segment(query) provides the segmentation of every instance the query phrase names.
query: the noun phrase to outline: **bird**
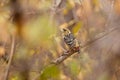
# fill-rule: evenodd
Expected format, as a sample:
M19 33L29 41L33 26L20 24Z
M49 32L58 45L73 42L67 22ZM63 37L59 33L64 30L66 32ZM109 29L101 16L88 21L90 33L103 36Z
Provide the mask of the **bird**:
M80 43L79 42L74 36L69 29L65 28L62 28L62 33L63 39L65 43L69 48L71 51L80 53Z

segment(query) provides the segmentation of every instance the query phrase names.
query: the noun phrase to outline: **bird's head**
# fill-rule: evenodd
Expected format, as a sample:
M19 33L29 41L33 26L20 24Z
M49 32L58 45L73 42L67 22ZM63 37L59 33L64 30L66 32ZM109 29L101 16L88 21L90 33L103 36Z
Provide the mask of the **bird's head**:
M66 28L62 28L61 30L63 35L65 35L63 36L67 35L71 33L70 30Z

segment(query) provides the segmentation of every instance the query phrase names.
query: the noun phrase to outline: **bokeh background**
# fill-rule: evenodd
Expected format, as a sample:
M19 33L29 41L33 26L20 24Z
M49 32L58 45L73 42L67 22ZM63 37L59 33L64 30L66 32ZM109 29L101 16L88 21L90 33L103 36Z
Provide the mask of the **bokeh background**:
M120 0L0 0L0 80L4 80L6 71L8 64L5 57L8 57L8 61L9 61L11 49L13 35L15 38L15 44L14 51L11 63L9 67L9 72L8 79L11 80L120 80ZM67 48L62 38L61 34L61 28L67 28L74 34L78 41L80 41L82 45L86 44L89 40L93 42L80 49L82 50L80 54L75 54L71 56L63 62L61 64L57 65L50 64L53 60L59 57ZM113 31L111 31L106 35L99 38L99 36L107 32L113 28L117 28Z

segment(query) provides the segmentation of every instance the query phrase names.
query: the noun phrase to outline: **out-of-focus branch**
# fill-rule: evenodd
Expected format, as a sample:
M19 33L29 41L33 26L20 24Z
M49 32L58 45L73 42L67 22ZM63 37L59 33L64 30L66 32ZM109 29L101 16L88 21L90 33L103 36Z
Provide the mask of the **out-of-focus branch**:
M13 56L15 49L15 36L13 34L12 36L11 49L10 55L7 67L6 68L5 77L4 75L4 80L8 80L8 77L10 69L11 64L13 57Z
M116 80L119 80L117 73L120 71L120 66L115 72Z

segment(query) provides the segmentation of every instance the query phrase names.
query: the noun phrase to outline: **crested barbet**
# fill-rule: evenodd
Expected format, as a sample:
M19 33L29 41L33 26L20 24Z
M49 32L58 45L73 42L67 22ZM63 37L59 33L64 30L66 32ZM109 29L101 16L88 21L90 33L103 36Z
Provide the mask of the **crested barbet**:
M69 29L65 28L62 29L62 33L63 39L64 41L71 51L80 53L80 43L78 41L70 31Z

